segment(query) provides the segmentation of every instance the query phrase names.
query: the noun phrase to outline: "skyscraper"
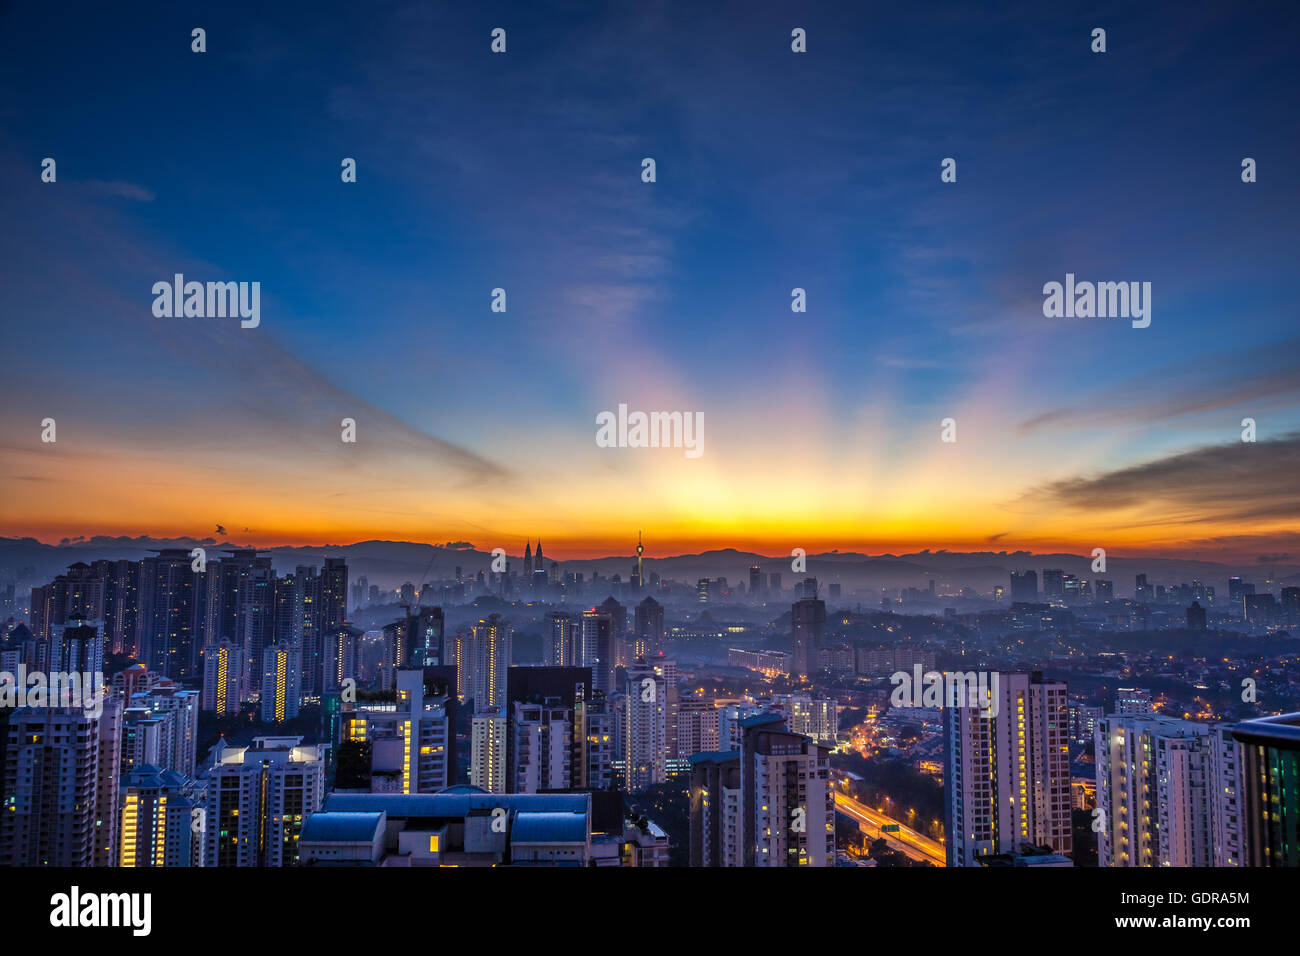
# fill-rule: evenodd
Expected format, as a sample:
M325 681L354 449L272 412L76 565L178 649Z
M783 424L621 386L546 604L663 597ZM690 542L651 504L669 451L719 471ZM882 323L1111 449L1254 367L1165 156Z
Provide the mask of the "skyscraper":
M456 698L452 672L448 667L406 668L396 673L396 705L363 706L342 714L341 733L344 740L363 745L371 751L367 784L374 792L434 793L451 785L456 768L455 729Z
M668 733L668 690L664 675L642 658L628 667L624 695L626 714L623 727L625 738L623 750L626 762L624 776L629 792L639 792L654 784L662 783L666 778L667 758L669 750Z
M144 766L122 776L120 787L120 825L119 854L113 865L124 867L190 867L202 865L202 826L195 826L195 810L202 810L203 790L194 780L176 771Z
M300 689L301 661L299 649L287 643L267 647L263 653L261 692L261 716L264 723L274 722L279 723L298 717L301 694Z
M465 649L464 660L458 658L459 683L465 696L472 698L477 711L505 704L506 674L511 663L513 643L513 631L511 625L496 614L491 614L474 626L468 640L464 644Z
M579 655L577 647L576 635L571 616L565 612L549 612L545 616L547 645L546 663L551 666L575 666Z
M769 867L833 867L835 859L834 797L829 784L829 749L804 736L789 732L780 714L763 714L741 721L742 742L739 757L741 775L740 820L743 866ZM729 821L719 820L721 826L731 825Z
M325 760L325 745L303 745L301 737L261 737L256 737L250 747L229 747L222 737L212 752L203 776L204 866L249 867L277 867L295 864L298 859L298 840L304 821L322 804Z
M152 670L175 679L183 679L197 676L198 643L196 636L195 574L189 549L161 549L155 556L141 561L141 591L138 645L142 661Z
M1010 576L1010 589L1012 601L1028 602L1032 603L1038 601L1038 585L1036 572L1030 570L1021 572L1011 571Z
M583 612L580 619L580 649L581 655L578 664L591 669L596 689L607 695L612 692L615 666L615 627L612 617L602 610L592 608Z
M115 727L120 735L120 711L115 701L106 701L103 713L97 717L80 707L22 707L9 712L4 754L0 761L0 866L90 867L111 857L116 831L116 753L121 742L113 736ZM98 830L103 826L109 827L101 848ZM108 784L101 788L101 769Z
M947 860L948 866L977 866L981 855L1018 853L1025 842L1067 855L1072 851L1067 685L1043 680L1041 674L1002 674L995 685L989 681L989 700L982 706L951 706L952 701L944 701L945 770L944 775Z
M472 718L470 784L492 793L507 793L507 769L506 754L507 720L504 707L491 707L474 714Z
M806 597L795 602L792 607L792 667L796 676L807 676L817 669L818 652L824 644L824 631L826 619L826 609L824 601L814 597Z
M634 656L650 657L663 651L664 633L664 607L652 597L648 596L636 606L634 614L634 639L632 645Z
M1237 784L1230 770L1234 763L1235 741L1206 724L1149 713L1112 714L1097 722L1095 733L1097 800L1101 825L1098 835L1098 865L1128 867L1164 866L1189 867L1228 866L1233 855L1232 842L1220 843L1216 854L1216 828L1221 842L1238 815L1233 794Z
M245 671L242 648L223 640L219 645L208 648L204 655L204 677L202 703L202 710L215 712L220 716L238 713L242 700L242 684Z

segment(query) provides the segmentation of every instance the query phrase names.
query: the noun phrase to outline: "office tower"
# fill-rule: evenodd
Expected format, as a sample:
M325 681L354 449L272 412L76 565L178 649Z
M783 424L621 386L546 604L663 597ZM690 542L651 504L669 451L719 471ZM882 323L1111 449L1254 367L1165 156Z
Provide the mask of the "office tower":
M768 588L771 596L778 599L782 590L782 576L781 572L772 572L768 574Z
M833 748L838 738L838 724L837 705L835 699L817 698L807 694L780 694L772 696L770 709L785 716L788 729L793 733L801 734Z
M1033 603L1038 601L1038 585L1036 572L1031 570L1021 572L1011 571L1010 576L1010 591L1012 601L1028 602Z
M642 659L628 667L624 695L626 711L623 729L625 735L623 749L625 764L624 772L627 791L641 792L651 785L661 783L666 779L668 691L668 686L663 674L658 668Z
M222 737L213 750L203 777L204 840L203 865L233 867L284 866L298 863L298 840L305 820L319 808L323 795L325 745L302 745L302 738L258 736L250 747L229 747Z
M523 571L525 579L531 583L533 568L533 561L531 549L531 544L530 539L526 541L526 548L523 561Z
M1135 600L1141 603L1149 601L1154 597L1154 592L1152 588L1148 583L1148 579L1146 574L1139 574L1135 576Z
M113 865L124 867L192 867L202 865L202 787L185 774L145 765L122 776L120 787L120 814L119 853Z
M300 701L300 685L301 663L299 650L290 645L277 644L264 649L263 656L261 691L261 718L264 723L292 720L298 716Z
M825 602L814 597L806 597L792 604L792 667L795 676L806 676L817 671L817 655L823 645L826 616Z
M1232 753L1221 750L1232 741L1206 724L1148 713L1113 714L1098 722L1095 737L1098 810L1102 824L1098 838L1098 865L1103 866L1138 867L1152 866L1203 867L1215 865L1216 814L1224 812L1229 795L1219 791L1219 774L1233 761ZM1230 823L1227 812L1218 826L1221 831ZM1220 848L1220 856L1232 854L1230 845Z
M1256 588L1253 583L1245 582L1238 576L1229 577L1228 590L1229 605L1240 611L1243 607L1244 598L1255 594Z
M112 853L116 820L116 750L119 742L112 735L120 729L118 702L106 700L100 716L79 707L21 707L0 715L8 718L4 752L0 759L0 866L29 866L90 867ZM112 777L112 785L101 787L100 770ZM97 833L103 825L111 829L107 836ZM113 797L100 805L106 791Z
M763 590L763 573L761 567L757 565L753 565L749 567L749 591L751 598L756 599Z
M698 604L706 604L710 601L712 586L712 582L706 578L700 578L697 582L696 591Z
M583 611L579 621L581 657L579 661L580 665L591 669L596 690L608 695L613 689L616 647L614 622L609 614L595 608Z
M1111 602L1114 598L1114 592L1113 581L1107 580L1097 579L1093 581L1094 591L1094 603L1099 604L1103 604Z
M1114 713L1120 715L1154 714L1154 706L1151 691L1139 688L1130 687L1117 689L1114 709Z
M492 793L507 793L506 781L507 777L506 752L507 719L503 707L493 707L474 714L472 718L470 784Z
M202 710L214 711L220 716L239 713L242 699L242 685L245 668L242 648L228 641L223 641L218 645L208 648L204 655L204 676L202 702Z
M652 597L648 596L636 606L634 614L634 638L632 649L634 656L652 656L662 652L664 641L664 607Z
M1293 627L1300 623L1300 587L1289 586L1281 588L1280 603L1280 610L1283 616L1283 622L1288 626Z
M1067 855L1072 851L1067 685L1043 680L1040 674L1002 674L989 683L989 697L984 706L952 706L949 700L944 708L945 769L944 774L947 862L949 866L978 866L981 855L1018 853L1025 842Z
M1276 623L1279 617L1279 609L1273 594L1269 593L1247 594L1243 596L1243 616L1245 621L1258 625L1268 625Z
M565 612L551 612L546 614L547 653L546 662L549 666L567 667L576 665L578 654L576 634L571 616Z
M396 674L396 703L361 707L341 715L343 739L369 748L369 764L364 788L377 792L416 793L434 793L452 784L456 766L455 733L456 702L453 673L446 667L432 667L424 669L401 669Z
M458 681L464 695L472 699L479 710L503 705L506 686L506 673L512 658L513 631L511 625L495 613L473 627L468 640L463 643L465 653L457 659Z
M542 549L542 543L539 537L538 547L535 556L533 569L528 579L531 585L534 590L543 590L547 583L547 573L545 567L545 561Z
M1203 631L1207 629L1207 614L1206 609L1202 607L1198 601L1194 600L1190 606L1186 609L1186 625L1189 630L1198 630Z
M1245 865L1268 867L1300 867L1300 712L1244 721L1231 728L1231 734L1240 745L1242 790L1242 813L1245 825Z
M1042 595L1045 599L1055 597L1065 597L1065 572L1061 569L1044 569L1042 573Z
M840 583L836 582L829 585L829 599L837 602L841 600L842 588ZM933 597L934 593L934 583L933 579L930 583L931 596Z

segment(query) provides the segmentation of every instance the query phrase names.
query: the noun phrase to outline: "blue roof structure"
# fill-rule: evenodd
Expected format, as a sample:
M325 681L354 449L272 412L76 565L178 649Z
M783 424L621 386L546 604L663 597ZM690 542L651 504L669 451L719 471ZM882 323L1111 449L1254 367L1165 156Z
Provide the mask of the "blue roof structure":
M373 841L382 825L385 815L381 812L321 812L313 813L304 823L300 838L302 842L366 842Z
M511 830L511 843L515 845L534 843L586 843L588 836L587 818L584 813L520 811L516 814Z

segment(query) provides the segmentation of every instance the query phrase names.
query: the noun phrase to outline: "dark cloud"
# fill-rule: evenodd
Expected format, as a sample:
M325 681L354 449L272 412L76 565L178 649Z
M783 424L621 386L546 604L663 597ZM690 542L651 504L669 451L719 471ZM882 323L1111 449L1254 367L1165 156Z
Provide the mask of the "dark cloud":
M1174 515L1182 522L1233 521L1300 518L1300 431L1273 440L1209 446L1091 477L1071 478L1053 482L1029 494L1028 498L1044 498L1055 505L1083 511L1144 508L1155 521Z

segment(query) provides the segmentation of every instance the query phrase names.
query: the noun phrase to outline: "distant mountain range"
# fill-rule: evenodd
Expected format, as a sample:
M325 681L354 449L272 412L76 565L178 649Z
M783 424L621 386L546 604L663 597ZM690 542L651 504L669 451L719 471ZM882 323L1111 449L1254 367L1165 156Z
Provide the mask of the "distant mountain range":
M1058 568L1088 580L1100 578L1115 580L1117 597L1131 594L1136 573L1147 573L1152 584L1202 583L1225 591L1229 576L1238 575L1261 586L1265 580L1288 585L1300 584L1300 565L1292 563L1239 565L1184 559L1108 556L1105 574L1092 572L1093 557L1058 553L925 551L899 555L832 551L807 555L805 572L792 571L792 558L731 549L644 559L645 573L680 581L724 577L732 584L748 581L748 567L758 565L764 573L780 572L785 588L805 577L816 577L822 585L839 582L845 590L912 587L926 588L932 577L941 588L968 587L983 592L1008 583L1010 571ZM322 547L283 546L258 549L271 556L278 572L290 571L299 564L320 565L326 556L346 558L352 580L360 576L384 588L453 578L457 566L468 579L489 568L492 554L462 542L444 545L374 540ZM212 559L239 545L208 539L173 539L93 537L50 545L31 538L0 538L0 582L20 576L25 584L45 582L74 562L104 559L141 559L157 549L204 547ZM629 578L634 554L560 561L564 571ZM508 555L512 570L522 570L522 554Z

